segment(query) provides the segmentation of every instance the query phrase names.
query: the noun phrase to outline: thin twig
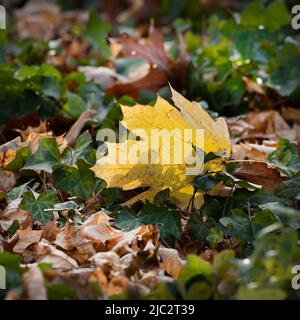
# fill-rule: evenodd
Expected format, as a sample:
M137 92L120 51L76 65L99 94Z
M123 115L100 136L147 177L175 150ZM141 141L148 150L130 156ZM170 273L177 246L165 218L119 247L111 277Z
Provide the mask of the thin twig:
M65 140L66 140L68 145L71 146L73 146L78 136L79 136L87 121L92 119L96 112L95 110L89 109L87 110L85 110L73 125L67 134L66 133Z
M100 190L91 197L88 201L84 210L84 214L87 210L97 197L103 190L102 189Z

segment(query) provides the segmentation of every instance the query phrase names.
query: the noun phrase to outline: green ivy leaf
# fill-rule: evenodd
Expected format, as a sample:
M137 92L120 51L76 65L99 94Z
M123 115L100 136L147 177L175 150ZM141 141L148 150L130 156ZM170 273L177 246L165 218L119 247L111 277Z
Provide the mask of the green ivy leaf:
M91 42L94 45L98 46L101 50L104 57L108 57L110 54L110 49L106 42L106 38L108 34L108 33L111 29L111 25L109 23L102 21L98 15L94 12L90 12L90 18L88 22L86 30L86 34L88 38Z
M220 224L226 228L223 231L233 237L247 241L253 243L259 231L268 226L278 222L278 219L274 216L270 210L264 210L257 212L254 216L250 216L246 214L240 209L233 209L231 217L224 217L219 220Z
M125 207L118 213L116 218L114 221L114 225L119 228L125 231L129 231L134 229L144 224L139 220L139 219L137 215L128 207Z
M23 193L27 192L28 186L30 182L28 182L12 189L8 194L7 192L7 198L9 202L11 202L22 197Z
M300 228L300 210L295 209L290 207L288 207L276 202L271 203L273 202L259 206L263 209L265 209L269 210L274 213L275 216L284 224L288 224L292 225L296 224L298 228L299 226Z
M183 283L187 283L189 281L193 278L198 276L202 276L208 280L210 280L212 276L212 272L213 273L211 264L203 259L203 258L193 255L187 257L187 261L179 276L179 280L183 282Z
M20 268L21 258L19 255L13 254L7 252L4 252L0 253L0 266L4 266L6 273L6 290L13 289L17 288L22 285L21 284L21 270ZM1 285L0 287L0 301L3 297L4 299L5 294L7 291L5 290L1 290Z
M29 211L33 220L34 221L38 221L44 224L51 220L53 217L53 213L50 211L45 211L45 209L52 209L59 201L59 199L56 193L52 190L45 191L47 192L42 193L36 198L32 192L28 192L23 195L23 199L20 205L20 208L24 209Z
M257 27L260 25L265 25L266 21L266 15L264 11L263 2L259 0L255 0L248 5L246 9L242 12L241 17L241 25L247 26L250 27Z
M96 151L93 147L93 141L91 136L87 130L86 132L82 133L77 139L73 148L72 149L68 148L64 151L63 156L63 160L68 163L71 164L76 164L78 160L84 160L89 166L93 166L95 164L96 158Z
M290 16L284 1L274 1L265 8L262 1L256 0L249 4L249 5L244 11L241 15L241 25L249 27L257 28L261 26L267 27L271 32L275 32L279 30L284 26L288 25L290 22Z
M206 175L202 176L198 176L193 180L192 185L196 188L205 193L214 188L219 182L214 176L210 175Z
M215 228L211 228L207 237L208 238L206 238L209 244L212 249L215 249L218 244L224 241L224 235L222 231Z
M46 282L47 295L49 300L79 300L75 289L63 282L56 283Z
M73 119L77 119L86 108L84 100L77 94L76 94L69 92L68 92L67 96L68 100L67 101L63 107L63 113L65 117Z
M64 191L70 195L78 197L82 199L87 199L91 196L95 189L96 185L96 180L94 172L84 166L80 166L77 168L65 165L63 165L54 171L53 175L53 179L54 185L57 189Z
M276 165L277 167L291 178L297 175L297 174L300 170L300 157L298 156L298 152L297 147L294 143L290 143L289 141L285 139L281 139L279 148L278 148L268 156L268 161Z
M276 57L272 62L274 66L273 66L271 74L271 83L280 94L284 96L289 96L299 87L300 83L300 69L294 67L300 58L300 48L295 45L291 43L286 43L276 51Z
M197 212L193 212L188 222L188 230L190 231L192 240L195 241L201 241L205 242L209 233L210 228L215 227L216 223L213 218L208 218L204 221L203 217Z
M284 2L285 1L274 1L269 4L266 11L267 16L267 20L266 23L268 27L271 32L275 32L279 30L284 26L289 25L291 21L291 17Z
M175 208L171 208L167 206L160 206L149 203L146 203L137 218L144 224L148 224L157 225L159 228L161 236L161 239L169 244L174 244L175 239L179 239L182 231L181 226L181 216L179 211Z
M139 214L137 215L129 208L125 208L117 214L114 224L119 228L129 231L141 225L156 225L159 227L161 239L170 245L173 245L175 240L179 238L182 232L181 225L181 218L180 213L175 207L171 206L166 206L158 205L147 202L144 206Z
M48 173L52 173L52 169L53 167L62 163L61 157L57 144L56 139L53 137L49 138L44 138L40 141L38 149L28 160L23 168L23 169L42 170L48 172Z
M4 170L15 171L22 169L25 164L30 157L31 153L30 147L25 147L17 150L16 154L15 159L6 166Z

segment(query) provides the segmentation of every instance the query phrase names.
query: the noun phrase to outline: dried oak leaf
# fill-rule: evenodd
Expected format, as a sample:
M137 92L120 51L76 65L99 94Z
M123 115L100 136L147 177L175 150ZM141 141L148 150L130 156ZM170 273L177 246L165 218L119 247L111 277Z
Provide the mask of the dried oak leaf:
M128 291L130 283L130 281L127 277L123 276L119 276L112 279L108 284L106 290L105 288L105 293L109 296L118 295Z

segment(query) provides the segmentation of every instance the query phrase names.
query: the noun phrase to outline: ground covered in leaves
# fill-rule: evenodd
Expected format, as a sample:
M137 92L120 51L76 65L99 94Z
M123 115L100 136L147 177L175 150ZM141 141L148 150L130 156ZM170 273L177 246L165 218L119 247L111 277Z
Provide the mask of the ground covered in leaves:
M6 6L8 27L0 32L0 264L6 268L6 290L0 290L1 299L298 299L299 291L292 289L293 266L300 263L299 233L300 221L299 201L300 197L300 109L300 40L299 33L291 28L291 8L298 1L236 1L196 1L159 0L147 1L36 1L0 1ZM128 172L111 187L111 178L94 169L101 141L97 138L98 129L109 128L118 131L125 109L137 104L156 106L157 93L179 114L172 101L169 84L174 88L173 99L177 108L181 109L174 99L174 92L179 92L190 101L197 101L212 136L223 131L222 140L226 150L205 148L205 171L189 180L181 179L192 192L185 206L174 201L172 187L177 188L176 180L170 187L154 183L150 174L143 183L125 183ZM219 122L216 117L224 118L229 130ZM131 179L135 179L139 174L131 170ZM139 112L134 106L128 113ZM228 151L226 157L219 151Z

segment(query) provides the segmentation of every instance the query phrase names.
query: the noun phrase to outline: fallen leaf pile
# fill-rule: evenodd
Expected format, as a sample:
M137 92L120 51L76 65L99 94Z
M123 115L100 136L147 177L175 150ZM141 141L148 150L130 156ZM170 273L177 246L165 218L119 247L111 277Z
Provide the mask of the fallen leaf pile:
M183 260L179 256L176 250L162 247L159 243L159 233L156 227L149 225L139 227L129 232L126 232L110 227L110 217L100 211L90 216L82 225L78 226L71 222L61 229L57 228L56 223L50 222L40 230L32 230L32 223L24 229L17 232L15 237L8 242L4 241L4 246L10 246L13 252L23 255L23 263L26 263L24 278L25 285L27 285L27 277L32 273L38 275L36 268L36 263L44 263L53 265L53 269L45 272L45 277L50 279L54 277L67 282L74 278L82 285L87 286L91 283L96 283L102 288L104 296L110 296L122 293L130 288L144 294L149 292L159 283L160 279L171 277L177 278L184 264ZM32 299L31 289L26 288L27 297ZM81 287L75 287L80 293Z
M296 122L291 128L285 120L295 120L295 112L293 113L292 109L285 109L290 111L286 111L284 109L281 114L277 111L273 111L253 112L248 114L244 117L239 119L235 118L227 119L227 122L231 131L235 138L232 152L233 152L233 159L245 159L266 160L266 158L271 152L275 150L278 145L279 138L284 138L293 141L298 141L300 133L299 127ZM292 112L290 116L288 112Z

